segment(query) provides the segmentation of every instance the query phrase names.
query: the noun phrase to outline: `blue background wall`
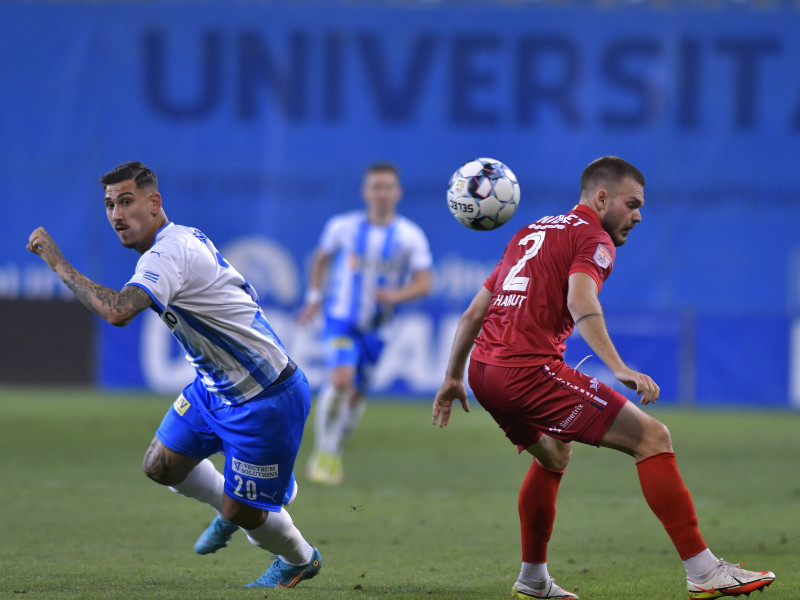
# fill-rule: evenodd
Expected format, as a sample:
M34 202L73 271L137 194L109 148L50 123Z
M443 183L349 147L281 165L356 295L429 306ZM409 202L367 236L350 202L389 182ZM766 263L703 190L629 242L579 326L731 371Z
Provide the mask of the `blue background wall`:
M322 378L315 330L296 327L293 319L302 297L308 260L327 217L360 204L358 190L363 169L375 160L392 160L400 166L406 194L400 208L427 231L436 260L437 290L429 300L406 307L376 383L378 390L428 394L439 385L457 317L496 262L512 230L543 215L563 213L576 201L581 168L599 155L616 154L638 165L648 178L643 222L632 234L602 295L613 337L631 365L650 371L663 387L666 402L800 404L792 367L800 358L791 324L800 304L800 170L800 10L788 4L699 8L424 4L407 6L345 3L11 2L0 3L0 52L4 60L0 116L0 187L6 234L0 238L0 298L66 297L70 295L41 261L24 251L28 234L38 225L46 226L78 269L116 289L126 282L138 256L120 247L104 216L98 176L121 162L140 159L158 173L169 218L204 230L259 290L271 320L315 383ZM148 316L122 331L99 325L98 383L111 387L148 385L164 391L177 388L189 376L165 329ZM449 176L458 165L479 155L500 158L516 171L522 186L522 207L508 226L488 234L468 231L450 217L443 197ZM567 356L574 364L586 353L576 339ZM583 367L609 380L596 358Z

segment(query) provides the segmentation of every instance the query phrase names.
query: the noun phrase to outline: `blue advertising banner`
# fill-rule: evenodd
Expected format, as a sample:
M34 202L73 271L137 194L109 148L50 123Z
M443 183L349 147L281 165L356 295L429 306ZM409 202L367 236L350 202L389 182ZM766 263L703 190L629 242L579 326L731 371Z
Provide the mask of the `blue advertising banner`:
M141 160L157 172L169 219L202 229L257 288L269 318L314 383L323 377L315 329L298 327L294 318L304 293L308 262L325 221L334 214L359 207L362 171L375 160L390 160L400 166L404 191L401 212L422 225L435 257L436 293L404 310L376 378L376 391L428 394L439 384L457 318L495 264L513 230L543 215L564 213L577 201L579 172L594 158L611 153L636 163L648 179L643 220L624 247L602 296L612 334L624 355L662 382L665 400L739 398L781 406L790 402L790 359L778 364L772 386L728 387L707 383L705 371L735 376L753 345L775 344L789 357L791 312L800 305L797 228L800 217L800 70L800 11L793 7L728 7L724 10L678 8L424 4L410 6L344 3L22 2L0 3L0 38L6 93L0 95L0 154L6 167L0 190L11 233L0 238L0 298L54 298L71 296L47 267L24 250L29 231L44 224L76 267L102 284L119 289L131 275L137 255L120 247L104 218L99 175L124 161ZM191 376L153 314L121 330L100 326L97 382L110 387L141 386L172 392ZM521 179L522 205L510 224L492 233L469 232L450 216L444 199L447 180L460 164L481 155L505 161ZM766 328L752 315L776 316ZM729 325L704 320L711 313ZM717 356L716 343L730 350Z

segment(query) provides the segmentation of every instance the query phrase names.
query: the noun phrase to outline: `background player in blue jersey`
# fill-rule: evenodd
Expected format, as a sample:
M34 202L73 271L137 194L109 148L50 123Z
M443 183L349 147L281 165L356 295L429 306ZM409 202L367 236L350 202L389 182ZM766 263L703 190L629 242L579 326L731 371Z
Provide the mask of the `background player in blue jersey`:
M290 587L319 573L321 562L319 552L305 540L282 505L291 503L298 489L292 472L310 405L310 390L305 376L290 358L264 316L254 289L199 230L170 223L164 211L155 174L140 163L131 161L102 176L107 217L124 246L141 254L134 275L120 292L100 285L80 273L65 259L49 234L41 226L31 234L27 249L41 257L88 308L113 325L124 326L148 307L156 311L182 347L198 374L168 410L144 458L143 469L149 478L179 493L211 505L219 514L194 546L200 555L222 549L236 529L243 528L252 543L278 556L266 572L247 587ZM224 477L207 457L220 451L225 454Z
M343 476L341 453L343 443L359 423L365 407L364 394L368 386L370 374L380 355L395 305L428 295L432 288L431 255L427 238L419 226L395 211L402 194L398 171L393 164L377 163L368 168L363 179L362 196L366 206L364 210L349 212L332 217L325 226L311 266L310 283L300 321L307 322L323 308L324 320L323 340L330 379L319 394L315 410L315 447L307 467L307 474L312 481L339 484Z

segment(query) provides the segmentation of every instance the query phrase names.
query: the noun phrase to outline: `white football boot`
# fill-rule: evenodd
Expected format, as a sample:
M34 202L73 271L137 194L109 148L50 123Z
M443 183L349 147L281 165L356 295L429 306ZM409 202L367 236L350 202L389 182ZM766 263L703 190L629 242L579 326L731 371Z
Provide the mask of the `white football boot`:
M566 600L578 600L578 596L562 588L555 584L554 580L551 576L543 588L539 589L534 589L518 581L513 585L511 598L519 600L529 600L543 598L552 598Z
M755 590L761 590L772 583L776 577L773 572L753 571L742 569L739 564L735 564L719 559L719 565L708 580L702 582L698 582L687 579L688 595L691 600L703 600L728 596L748 595Z

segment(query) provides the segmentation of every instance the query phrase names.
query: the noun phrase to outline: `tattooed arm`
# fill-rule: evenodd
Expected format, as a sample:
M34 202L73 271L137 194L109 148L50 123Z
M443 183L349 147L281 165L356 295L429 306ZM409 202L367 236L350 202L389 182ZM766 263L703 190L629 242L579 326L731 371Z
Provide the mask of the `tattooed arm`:
M30 235L28 246L28 250L40 256L73 292L81 303L103 319L116 326L125 326L137 315L152 304L152 298L139 286L126 286L121 292L97 284L75 269L64 257L56 244L44 228L39 227Z

